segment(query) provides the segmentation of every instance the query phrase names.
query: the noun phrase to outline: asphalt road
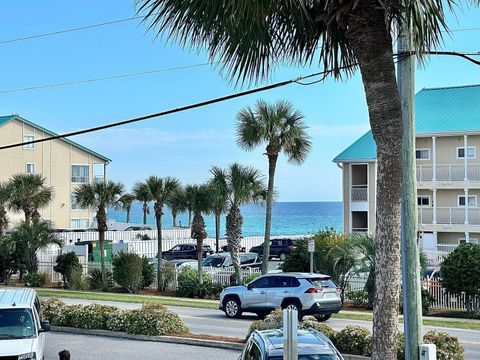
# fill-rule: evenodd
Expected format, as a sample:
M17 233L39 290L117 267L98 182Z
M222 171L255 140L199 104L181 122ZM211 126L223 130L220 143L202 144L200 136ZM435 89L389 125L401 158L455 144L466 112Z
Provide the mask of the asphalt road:
M72 360L150 360L175 360L184 359L205 360L218 359L233 360L238 358L240 352L236 351L175 344L110 338L97 336L76 335L52 332L47 334L45 360L58 360L58 352L66 348L71 354Z
M258 319L255 315L246 314L239 319L229 319L219 310L204 309L169 306L168 308L178 314L184 321L192 333L216 335L241 338L245 337L251 322ZM465 359L480 359L480 331L456 329L425 326L424 332L435 329L440 331L444 331L459 338L465 349ZM341 330L348 325L359 325L372 330L372 322L368 321L335 319L332 318L325 323L337 330ZM67 304L88 304L93 302L106 305L112 305L124 309L132 309L140 307L140 304L112 302L95 301L72 299L61 299ZM403 324L398 327L403 331Z

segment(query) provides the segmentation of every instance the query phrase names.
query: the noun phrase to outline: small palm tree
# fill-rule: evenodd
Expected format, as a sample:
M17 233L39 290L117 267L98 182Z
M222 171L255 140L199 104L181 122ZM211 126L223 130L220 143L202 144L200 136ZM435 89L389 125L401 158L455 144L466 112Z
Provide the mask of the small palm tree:
M147 222L147 216L150 212L148 204L149 200L149 192L147 187L146 187L145 183L141 183L140 182L136 183L133 189L133 193L137 201L138 201L142 202L143 220L143 221L144 226Z
M130 219L131 209L133 203L136 199L136 198L133 194L127 193L123 195L122 195L119 201L123 210L126 211L126 223L130 223Z
M58 238L56 234L47 222L34 220L29 223L23 222L9 234L9 239L12 245L13 243L16 250L24 256L24 262L25 268L29 273L38 272L38 266L37 251L51 244L56 244L61 247L62 243L62 240Z
M267 191L261 173L257 170L250 167L234 163L226 171L226 191L228 194L228 213L226 217L226 231L228 248L231 254L233 264L235 271L236 280L237 284L241 284L240 263L239 255L241 244L241 240L243 220L241 213L240 207L245 204L259 202L266 200Z
M209 183L210 191L212 195L211 198L212 203L211 206L212 207L211 211L213 212L215 219L215 228L216 248L216 252L219 253L220 228L221 224L221 215L227 212L228 208L228 192L226 183L227 181L227 173L225 170L218 167L212 167L211 171L212 177Z
M124 191L124 187L120 182L109 181L90 184L86 183L79 185L74 191L74 195L79 206L86 209L88 208L96 210L96 217L99 236L99 240L101 259L102 285L107 286L107 281L105 263L105 254L104 249L105 233L108 229L106 208L118 208L122 205L119 200L122 196Z
M203 256L203 242L206 237L207 239L207 233L205 227L205 222L203 216L204 213L208 213L211 209L211 197L210 188L206 185L197 186L193 185L191 190L193 209L193 218L191 226L191 238L197 240L197 250L198 272L198 280L201 285L203 282L202 266Z
M268 172L268 191L266 209L265 234L263 252L262 274L267 273L270 250L270 242L275 170L279 154L283 152L290 163L299 165L304 162L311 149L311 141L306 132L306 126L303 120L303 115L298 111L294 110L292 104L286 101L279 101L271 106L262 100L258 100L254 109L247 107L241 110L237 115L237 144L243 149L249 151L261 145L266 143L266 150L265 154L268 158L269 167Z
M157 289L161 289L160 283L161 285L163 283L162 260L162 225L163 207L169 197L179 188L180 184L179 180L173 177L165 177L163 178L155 176L150 176L145 182L136 184L136 187L145 187L148 191L148 200L154 202L154 206L157 230L157 237L158 251L157 255L158 259L157 274Z
M3 236L8 225L9 221L7 214L7 210L9 197L9 193L8 188L6 183L0 183L0 238Z
M53 197L53 188L46 185L46 179L37 174L17 174L12 177L7 186L7 190L9 195L9 209L15 212L24 211L25 221L28 225L33 218L39 219L39 215L38 210L47 206L51 201Z
M185 186L185 203L186 209L188 212L188 226L190 227L192 222L193 206L193 200L195 189L193 185L189 185Z
M177 215L182 212L188 210L187 208L186 193L184 189L180 186L167 200L167 204L171 211L172 215L172 223L173 227L177 227Z

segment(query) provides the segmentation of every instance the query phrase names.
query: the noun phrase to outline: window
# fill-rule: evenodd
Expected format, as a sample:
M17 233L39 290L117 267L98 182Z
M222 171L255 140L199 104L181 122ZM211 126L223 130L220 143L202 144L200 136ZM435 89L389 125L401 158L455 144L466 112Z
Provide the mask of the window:
M72 165L71 176L71 182L78 183L88 183L89 181L89 165Z
M80 206L77 202L75 195L72 192L71 197L71 209L74 210L82 210L82 206L81 208Z
M430 206L430 196L426 195L419 195L421 196L417 196L417 205L420 206Z
M296 278L292 277L284 276L277 276L271 278L269 286L270 288L279 287L288 287L286 288L292 287L296 287L301 286L299 282Z
M23 138L23 142L27 142L34 141L35 139L33 135L24 135ZM33 149L35 148L35 144L28 144L23 146L24 149Z
M268 277L262 277L252 283L251 284L251 288L268 288L269 286L270 278Z
M89 224L89 219L71 219L70 227L73 229L84 229L88 228Z
M467 154L468 158L476 158L476 147L472 146L467 148ZM457 158L461 159L465 158L465 149L464 147L460 147L458 148L457 149Z
M470 238L469 240L469 244L470 243L478 244L478 239L472 238ZM458 241L459 245L460 244L466 243L466 239L464 238L459 238Z
M253 342L252 342L249 347L246 354L245 359L246 360L260 360L262 359L262 355L260 350L257 344Z
M416 159L419 160L427 160L429 159L430 149L416 149Z
M470 195L472 196L468 196L468 207L476 207L477 205L477 196L475 195ZM464 207L465 206L466 206L465 196L461 195L463 196L458 196L458 206Z
M35 174L35 164L33 163L26 163L26 174Z

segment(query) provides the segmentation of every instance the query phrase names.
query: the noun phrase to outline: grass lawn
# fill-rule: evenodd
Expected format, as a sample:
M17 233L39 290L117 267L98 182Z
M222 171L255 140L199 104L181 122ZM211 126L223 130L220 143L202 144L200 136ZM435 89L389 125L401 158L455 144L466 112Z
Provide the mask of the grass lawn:
M79 299L136 303L144 303L148 302L159 303L166 305L210 309L218 309L218 300L190 299L166 296L154 296L130 294L105 293L101 292L76 291L39 288L35 290L40 296L53 297L59 297ZM435 319L429 318L423 321L424 325L429 326L475 330L480 331L480 321L467 321L442 318ZM333 318L341 319L371 321L374 317L370 312L351 311L347 310L333 315ZM403 323L403 318L401 315L398 320Z

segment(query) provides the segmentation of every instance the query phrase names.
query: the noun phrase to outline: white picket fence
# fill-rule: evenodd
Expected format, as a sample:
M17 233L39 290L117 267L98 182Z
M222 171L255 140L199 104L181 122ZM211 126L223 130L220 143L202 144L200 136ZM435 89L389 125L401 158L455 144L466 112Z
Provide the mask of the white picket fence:
M157 230L141 230L135 231L131 230L129 231L106 231L105 235L105 239L115 242L126 241L131 241L138 240L138 236L142 236L146 235L151 239L157 239ZM98 241L99 237L97 231L74 231L70 232L57 232L58 237L68 243L75 243L81 241ZM176 228L172 229L162 229L162 238L166 240L178 240L189 239L191 234L189 228Z
M431 307L432 309L443 310L458 310L462 311L466 309L466 297L465 293L458 294L452 294L447 292L442 286L440 281L436 280L422 279L421 283L423 289L427 289L434 299L434 302ZM480 296L476 296L475 300L476 304L480 304Z

